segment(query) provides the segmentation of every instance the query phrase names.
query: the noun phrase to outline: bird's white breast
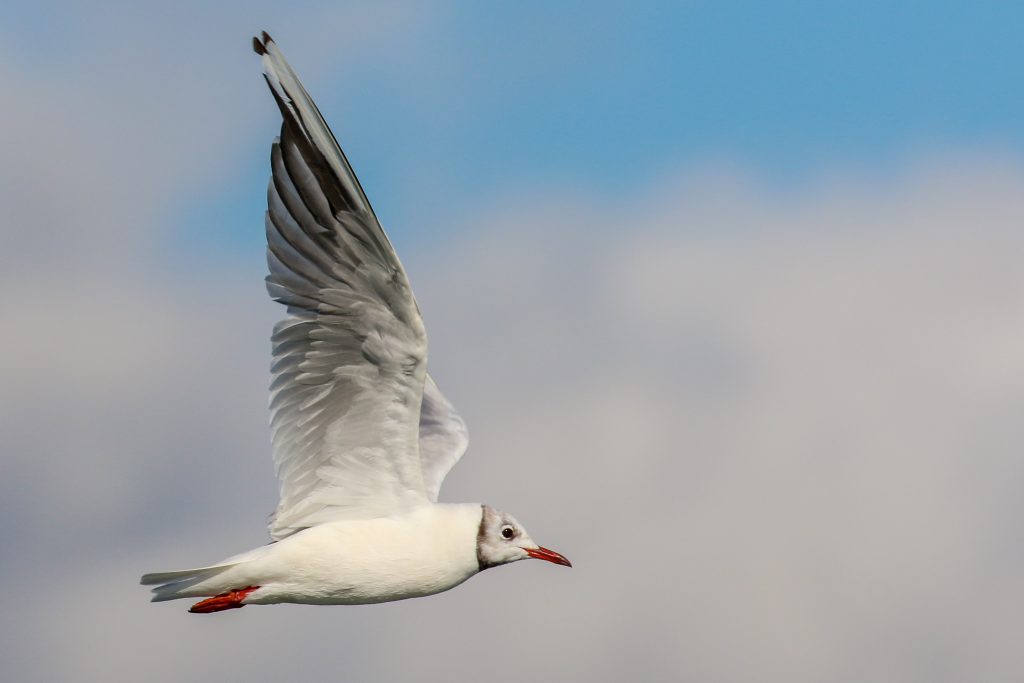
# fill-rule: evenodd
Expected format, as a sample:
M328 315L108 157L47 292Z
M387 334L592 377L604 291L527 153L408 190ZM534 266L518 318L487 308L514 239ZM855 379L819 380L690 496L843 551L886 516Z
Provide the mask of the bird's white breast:
M478 504L434 504L421 507L406 515L362 520L341 520L306 529L267 548L263 556L237 569L246 576L234 580L261 586L246 602L259 604L290 602L322 604L364 604L424 596L447 590L463 582L478 571L476 545L482 510Z

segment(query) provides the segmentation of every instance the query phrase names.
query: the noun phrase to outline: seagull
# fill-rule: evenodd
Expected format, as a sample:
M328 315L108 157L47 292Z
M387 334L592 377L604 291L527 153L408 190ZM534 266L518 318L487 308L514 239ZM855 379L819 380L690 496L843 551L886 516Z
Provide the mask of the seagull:
M266 224L269 295L288 307L286 317L274 326L270 401L273 453L280 486L279 504L269 523L270 543L209 566L143 575L142 585L154 585L152 601L200 598L188 611L208 614L255 604L370 604L425 596L447 591L486 569L532 557L571 567L565 556L536 544L515 517L486 505L437 503L442 480L468 448L468 431L463 420L427 372L427 335L408 278L348 161L318 109L273 40L264 32L252 42L283 120L280 135L272 145Z

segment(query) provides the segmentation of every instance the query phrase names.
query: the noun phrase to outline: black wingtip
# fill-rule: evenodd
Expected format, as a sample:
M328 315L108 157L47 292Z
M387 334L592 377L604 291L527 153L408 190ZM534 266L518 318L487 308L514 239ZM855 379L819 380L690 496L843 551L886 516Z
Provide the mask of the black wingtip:
M261 31L261 37L253 37L253 48L256 53L260 55L263 55L267 53L267 45L274 42L270 35L265 31Z

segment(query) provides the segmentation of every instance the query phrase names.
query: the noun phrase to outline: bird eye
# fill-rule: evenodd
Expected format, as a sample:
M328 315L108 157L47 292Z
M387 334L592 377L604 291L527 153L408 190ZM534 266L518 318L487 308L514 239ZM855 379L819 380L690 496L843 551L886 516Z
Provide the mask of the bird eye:
M510 539L514 537L515 533L514 529L510 526L506 525L507 526L502 527L501 532L502 536L506 539Z

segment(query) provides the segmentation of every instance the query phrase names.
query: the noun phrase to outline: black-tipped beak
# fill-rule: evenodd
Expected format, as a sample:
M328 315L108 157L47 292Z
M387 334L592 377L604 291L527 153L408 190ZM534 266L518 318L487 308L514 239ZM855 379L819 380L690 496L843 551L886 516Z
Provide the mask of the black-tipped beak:
M564 556L552 550L543 547L539 547L534 549L524 548L525 551L531 558L543 560L568 567L572 567L571 562Z

